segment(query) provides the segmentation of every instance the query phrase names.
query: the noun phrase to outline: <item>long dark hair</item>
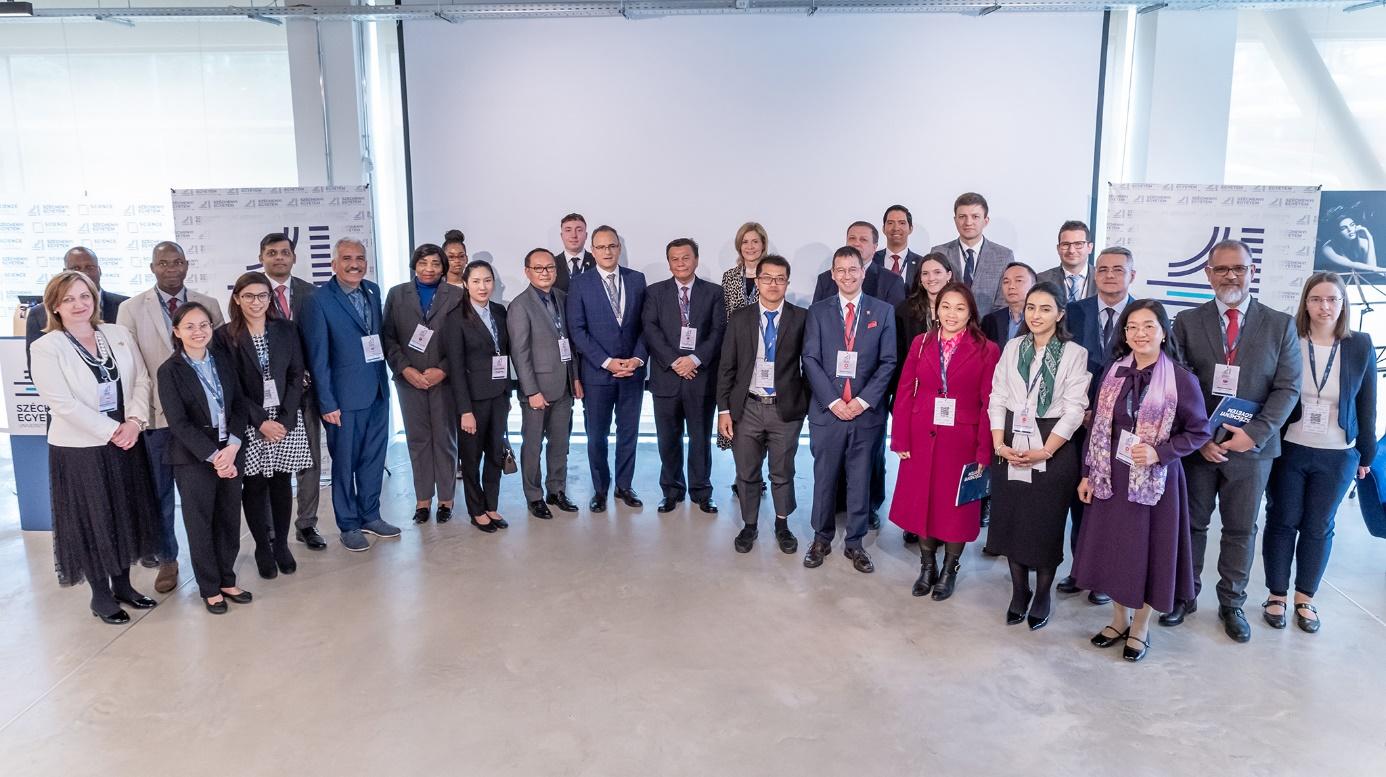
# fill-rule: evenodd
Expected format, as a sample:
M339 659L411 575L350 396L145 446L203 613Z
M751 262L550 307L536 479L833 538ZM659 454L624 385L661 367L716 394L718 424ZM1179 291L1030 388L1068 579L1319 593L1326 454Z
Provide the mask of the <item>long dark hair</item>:
M478 269L484 269L491 274L494 283L497 278L492 265L488 262L484 260L473 260L467 264L463 271L462 280L465 285L468 282L473 272ZM471 300L469 290L467 290L468 298L465 305L462 306L462 312L464 317L472 317L477 315ZM493 295L495 290L493 285Z
M257 271L251 271L243 274L238 278L233 287L228 307L229 316L227 322L228 331L233 337L238 338L246 328L245 317L241 308L238 297L246 287L259 284L265 286L267 291L271 293L271 297L266 313L267 320L279 319L281 315L273 299L273 285L269 279L264 273Z
M972 337L975 342L981 343L986 341L986 336L981 328L979 314L974 295L965 284L955 281L949 281L939 291L935 299L933 311L934 320L937 321L937 309L938 303L947 293L958 293L968 305L969 311L965 332ZM937 328L933 331L938 332Z
M208 319L209 323L213 320L209 310L202 304L191 300L179 306L171 318L171 329L175 331L171 335L172 346L175 353L181 354L184 350L181 339L177 335L176 330L183 319L192 312L201 311ZM210 341L207 348L211 348Z
M951 279L956 275L949 259L942 253L934 252L926 255L920 260L916 273L916 286L910 290L906 302L907 313L916 320L927 322L931 320L934 315L936 306L936 299L932 304L928 299L928 293L923 284L923 265L927 262L934 262L939 264L949 273L950 279L949 284L955 283ZM976 313L975 300L971 300L974 314ZM940 297L943 289L939 293Z
M1072 340L1072 336L1066 326L1066 319L1065 306L1059 301L1066 297L1056 284L1047 281L1036 284L1027 292L1025 299L1027 305L1030 297L1038 293L1050 295L1061 314L1056 323L1054 337L1063 343ZM1028 322L1028 317L1025 316L1022 307L1022 317L1017 332L1017 337L1030 333Z
M1163 335L1161 351L1173 360L1177 360L1172 337L1170 320L1162 303L1153 299L1143 299L1130 302L1123 310L1114 326L1111 348L1111 353L1114 359L1120 359L1132 353L1132 349L1126 341L1125 336L1127 322L1132 313L1141 310L1148 310L1154 314Z

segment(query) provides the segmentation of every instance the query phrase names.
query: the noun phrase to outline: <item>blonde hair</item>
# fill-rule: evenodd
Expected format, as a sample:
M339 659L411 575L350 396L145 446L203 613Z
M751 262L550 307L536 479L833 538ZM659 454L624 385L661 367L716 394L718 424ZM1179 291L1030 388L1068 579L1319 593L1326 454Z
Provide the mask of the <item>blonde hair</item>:
M741 250L742 242L747 233L754 231L760 238L762 242L762 258L769 254L769 242L767 233L763 226L756 222L745 222L737 231L734 243L734 248L737 254L736 267L743 267L745 262Z
M43 295L43 305L47 314L47 323L43 332L65 331L65 327L58 312L58 307L69 286L79 281L85 284L92 294L93 303L89 321L93 329L102 323L100 292L95 282L82 272L71 270L65 270L50 278Z

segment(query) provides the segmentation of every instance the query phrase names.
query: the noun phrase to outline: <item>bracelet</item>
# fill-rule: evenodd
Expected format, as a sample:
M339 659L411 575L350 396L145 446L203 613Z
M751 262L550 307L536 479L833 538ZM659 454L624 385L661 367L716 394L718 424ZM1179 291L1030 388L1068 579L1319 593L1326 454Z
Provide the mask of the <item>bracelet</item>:
M139 428L141 432L147 431L148 427L148 422L140 418L131 416L127 416L126 420L135 423Z

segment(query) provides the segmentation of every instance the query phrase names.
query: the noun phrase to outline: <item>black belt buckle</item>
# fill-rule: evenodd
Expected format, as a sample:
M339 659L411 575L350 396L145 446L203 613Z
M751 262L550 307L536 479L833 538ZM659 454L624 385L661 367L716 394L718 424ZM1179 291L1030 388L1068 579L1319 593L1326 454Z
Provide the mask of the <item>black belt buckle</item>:
M772 405L776 404L776 398L773 396L763 396L754 394L748 392L748 398L761 404L766 405Z

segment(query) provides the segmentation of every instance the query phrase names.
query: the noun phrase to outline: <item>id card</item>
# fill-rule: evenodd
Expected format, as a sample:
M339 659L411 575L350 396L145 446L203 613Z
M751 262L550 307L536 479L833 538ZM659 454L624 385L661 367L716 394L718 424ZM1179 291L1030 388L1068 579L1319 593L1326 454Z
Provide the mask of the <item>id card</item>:
M223 409L217 413L217 419L218 439L223 442L228 439L228 435L226 425L226 415Z
M508 377L508 356L498 355L500 356L493 356L491 360L491 379L504 379Z
M1212 388L1212 393L1217 396L1236 396L1238 384L1240 367L1235 365L1215 364Z
M276 384L273 379L263 379L263 398L262 407L268 409L278 407L281 403Z
M1027 436L1035 432L1034 410L1027 404L1018 411L1013 414L1012 433L1017 436Z
M1301 428L1305 434L1316 436L1327 436L1330 431L1330 403L1319 399L1301 398L1302 405Z
M1134 461L1132 457L1131 450L1132 446L1141 442L1140 438L1129 430L1121 429L1120 435L1115 455L1116 459L1130 466L1134 466Z
M835 377L848 378L856 378L857 360L858 354L854 351L837 351L836 368Z
M383 347L378 333L361 337L363 350L364 359L366 363L372 363L384 360Z
M774 376L775 366L774 362L763 359L757 359L755 364L753 377L752 386L759 389L772 390L774 387Z
M679 348L683 350L694 350L696 346L697 334L697 328L684 326L680 330Z
M934 408L933 423L937 426L954 426L956 415L956 398L936 397L934 403Z
M419 352L424 352L432 338L434 331L418 323L408 343L409 347Z
M103 413L113 411L117 409L118 403L117 382L113 381L99 383L98 388L98 404L97 411Z
M561 361L565 363L572 360L572 354L570 340L566 337L560 337L558 340L558 348Z

